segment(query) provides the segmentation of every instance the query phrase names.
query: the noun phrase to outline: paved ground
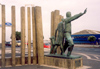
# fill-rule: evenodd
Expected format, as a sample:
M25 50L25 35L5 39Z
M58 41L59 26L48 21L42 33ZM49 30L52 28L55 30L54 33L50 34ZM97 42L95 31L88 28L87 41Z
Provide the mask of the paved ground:
M67 69L65 68L57 67L53 66L41 65L43 66L35 65L26 65L22 66L10 67L0 68L1 69ZM85 66L84 66L80 68L76 68L79 69L87 69L91 67Z
M83 61L83 65L89 67L88 69L100 69L100 48L83 48L75 47L73 51L73 54L80 55L82 55Z
M76 47L80 47L91 48L100 48L100 45L88 45L78 44L73 45Z
M89 46L88 45L84 47L79 47L82 45L77 45L77 47L75 46L73 50L73 53L71 54L78 55L82 55L83 61L83 65L85 65L81 68L78 69L100 69L100 50L99 46L94 48ZM5 68L6 69L18 69L16 68L21 69L34 69L32 68L37 69L62 69L64 68L60 68L52 67L53 68L46 66L47 67L36 65L34 66L32 65L28 66L23 66L19 67L21 66L15 67ZM11 47L6 47L6 57L11 57ZM16 47L16 56L20 56L21 55L20 52L21 54L20 47ZM44 48L44 54L48 54L50 50L51 49ZM27 56L27 50L28 52L27 48L25 51L25 55ZM31 51L31 52L33 56L32 50ZM3 69L4 69L4 68L0 68ZM30 48L32 49L34 48ZM67 51L66 52L67 54Z

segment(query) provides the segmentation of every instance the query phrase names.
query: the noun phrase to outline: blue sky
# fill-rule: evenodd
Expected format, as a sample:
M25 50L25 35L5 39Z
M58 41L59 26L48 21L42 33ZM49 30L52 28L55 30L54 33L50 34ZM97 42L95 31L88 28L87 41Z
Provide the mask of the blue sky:
M65 17L67 11L71 11L72 15L77 14L84 11L85 8L87 8L87 13L78 19L72 22L72 33L73 33L86 29L95 30L100 31L100 27L98 26L100 26L99 22L100 24L100 0L0 0L0 3L5 5L6 7L6 22L11 22L11 6L14 5L16 6L16 26L17 24L16 30L20 31L21 30L20 25L20 8L21 6L25 6L25 4L33 4L35 6L41 6L42 10L42 16L43 30L43 34L45 39L49 39L50 35L51 25L50 27L51 23L51 12L55 10L60 10L60 14ZM8 37L10 37L10 30L12 29L8 28L6 32L9 32L9 33L6 38L7 40L11 39Z

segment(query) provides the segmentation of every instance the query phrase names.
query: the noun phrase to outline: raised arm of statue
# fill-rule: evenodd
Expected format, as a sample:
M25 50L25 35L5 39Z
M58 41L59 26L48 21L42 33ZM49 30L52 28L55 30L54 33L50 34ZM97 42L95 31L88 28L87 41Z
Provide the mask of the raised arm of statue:
M87 12L87 8L86 8L83 13L80 13L73 16L69 18L68 19L69 22L74 20L78 18Z

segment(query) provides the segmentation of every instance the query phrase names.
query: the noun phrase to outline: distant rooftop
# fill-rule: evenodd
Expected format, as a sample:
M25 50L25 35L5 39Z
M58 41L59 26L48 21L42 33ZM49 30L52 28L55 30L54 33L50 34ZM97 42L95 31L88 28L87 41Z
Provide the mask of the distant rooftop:
M72 35L83 34L100 34L100 31L92 30L84 30L77 32Z

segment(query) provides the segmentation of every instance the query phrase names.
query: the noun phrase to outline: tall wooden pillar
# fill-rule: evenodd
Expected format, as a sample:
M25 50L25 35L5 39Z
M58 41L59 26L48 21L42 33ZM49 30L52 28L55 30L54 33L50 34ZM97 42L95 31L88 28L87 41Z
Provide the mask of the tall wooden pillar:
M5 67L5 5L2 5L2 53L1 51L2 55L1 57L2 61L1 59L2 63L2 67Z
M43 34L42 21L42 16L41 7L37 6L36 5L35 10L36 24L36 32L37 38L36 36L37 41L36 39L37 44L35 45L37 45L38 59L38 63L39 65L44 64L44 53L43 40Z
M28 7L27 10L28 22L28 63L30 66L31 62L31 27L30 14L30 7Z
M2 24L2 5L0 3L0 25L3 25ZM2 27L0 26L0 47L2 47ZM2 63L1 60L0 63Z
M15 23L15 6L12 6L12 13L11 11L12 15L12 20L11 18L12 22L12 66L15 66L15 52L16 43L16 39L15 35L16 37L15 28L16 30Z
M59 21L59 10L55 10L54 13L54 35L55 33L55 29L56 31Z
M52 11L51 14L51 36L54 36L54 11Z
M21 61L22 65L25 65L25 7L21 7Z
M33 64L37 64L37 54L36 41L36 28L35 15L35 10L34 9L36 8L32 7L32 27L33 31L32 29L33 33Z

